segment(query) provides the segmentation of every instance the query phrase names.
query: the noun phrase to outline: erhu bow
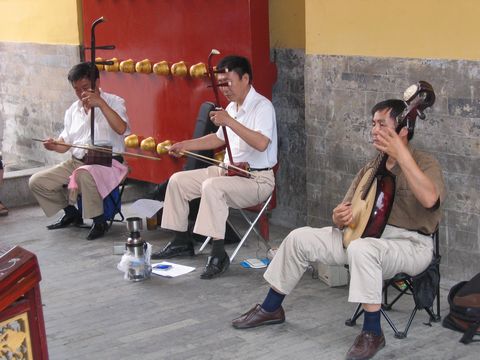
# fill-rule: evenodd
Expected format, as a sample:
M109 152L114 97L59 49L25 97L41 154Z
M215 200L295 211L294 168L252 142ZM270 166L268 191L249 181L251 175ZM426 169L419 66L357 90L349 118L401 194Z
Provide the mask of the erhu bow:
M87 144L74 144L57 141L53 141L52 144L82 149L89 151L103 153L107 155L112 159L112 155L127 156L147 159L159 161L162 159L159 157L150 156L146 155L127 152L120 152L112 151L111 147L98 146L94 146ZM31 141L36 141L44 143L47 139L42 139L32 138Z
M374 166L366 172L358 184L352 199L353 222L346 227L343 236L343 242L345 249L352 240L367 237L373 237L378 238L382 235L388 220L393 205L395 190L395 176L385 168L388 157L387 153L379 152L374 162ZM396 121L397 125L395 130L397 135L403 127L407 127L409 130L414 128L417 116L421 119L425 119L425 115L423 111L434 104L435 100L435 94L431 85L424 81L420 81L405 90L404 95L404 100L407 105L403 112L397 116Z

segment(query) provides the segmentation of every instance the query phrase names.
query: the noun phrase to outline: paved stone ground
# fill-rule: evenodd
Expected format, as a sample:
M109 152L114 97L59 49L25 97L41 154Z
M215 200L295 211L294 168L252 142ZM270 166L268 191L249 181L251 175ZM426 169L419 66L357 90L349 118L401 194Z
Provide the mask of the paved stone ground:
M307 272L295 291L283 302L288 319L284 324L241 331L232 328L229 321L264 298L267 288L262 276L263 270L244 269L237 264L245 258L265 255L265 251L254 234L241 250L228 272L218 279L208 281L199 279L199 273L206 260L206 255L180 259L176 262L197 267L195 272L173 279L154 277L147 281L134 283L123 279L123 274L115 268L121 256L112 254L114 241L124 242L127 234L125 224L115 224L105 238L90 242L85 240L86 230L74 228L49 231L44 226L52 220L46 219L39 207L12 208L9 217L0 218L0 242L19 245L38 255L43 278L41 288L50 358L54 360L107 359L298 359L343 359L360 328L361 322L354 328L345 327L344 323L355 307L347 302L347 287L330 288ZM407 338L402 340L395 339L387 323L383 324L387 345L375 359L478 359L480 343L466 346L458 342L460 334L444 329L438 322L429 327L422 324L428 319L423 311L417 314ZM161 230L143 231L142 236L158 250L172 235ZM404 299L391 315L401 326L406 323L410 299ZM279 226L271 226L272 240L277 245L290 230ZM446 286L442 287L442 315L447 313ZM123 211L129 215L128 204ZM234 247L230 245L227 249L230 253Z

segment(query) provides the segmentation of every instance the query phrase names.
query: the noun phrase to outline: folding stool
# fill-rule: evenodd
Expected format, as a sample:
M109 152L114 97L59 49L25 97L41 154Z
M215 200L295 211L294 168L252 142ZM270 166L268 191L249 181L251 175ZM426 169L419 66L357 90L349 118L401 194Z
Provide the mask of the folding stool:
M121 210L121 203L122 197L126 183L126 179L116 187L116 188L103 199L104 217L108 224L108 228L112 227L113 222L123 222L125 218ZM82 198L80 193L77 199L77 205L78 209L82 214ZM120 217L117 220L117 214Z
M435 294L436 310L434 311L433 307L419 307L414 301L414 306L411 312L404 331L399 331L387 313L399 299L405 295L412 296L412 301L414 296L414 283L413 279L422 276L430 267L434 267L440 276L439 268L440 264L439 243L439 230L437 226L437 229L431 236L434 243L434 253L432 261L424 272L414 277L404 273L398 273L392 278L384 281L384 285L382 290L384 299L380 311L383 316L393 330L396 338L402 339L406 337L412 322L418 310L424 309L429 315L429 322L438 322L441 320L440 309L440 289L438 285L435 290ZM350 326L354 326L359 316L363 313L362 304L359 303L352 317L345 321L345 325ZM397 296L389 303L388 292L390 286L398 292ZM441 280L439 276L438 282Z

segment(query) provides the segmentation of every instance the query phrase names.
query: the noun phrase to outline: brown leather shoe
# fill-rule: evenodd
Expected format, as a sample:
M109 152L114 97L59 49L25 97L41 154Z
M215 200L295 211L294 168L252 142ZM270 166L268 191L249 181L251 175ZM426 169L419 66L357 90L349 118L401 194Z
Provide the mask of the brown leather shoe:
M385 346L385 340L383 332L379 335L376 335L372 332L362 331L357 337L348 352L346 359L349 360L365 360L370 359L381 349Z
M273 312L268 312L264 310L259 304L256 305L246 313L235 319L231 321L234 328L241 329L251 328L263 325L267 325L283 323L285 320L285 314L283 309L280 305L280 308Z

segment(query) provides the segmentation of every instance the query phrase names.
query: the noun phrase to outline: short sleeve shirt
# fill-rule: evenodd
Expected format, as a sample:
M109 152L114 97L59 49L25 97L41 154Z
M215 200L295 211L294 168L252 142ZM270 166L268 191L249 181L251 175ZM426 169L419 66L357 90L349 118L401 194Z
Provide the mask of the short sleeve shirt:
M233 118L249 129L260 132L270 140L266 150L262 152L255 149L242 140L237 134L227 127L227 134L231 149L234 162L248 162L251 168L272 168L277 162L277 132L275 112L272 103L265 97L258 93L251 87L241 107L237 109L236 103L232 102L226 108L227 113ZM220 126L216 134L218 138L224 141L223 131ZM231 162L226 153L225 162Z
M407 181L398 163L393 167L391 171L395 176L395 193L393 206L388 220L388 224L410 230L418 231L426 234L430 234L434 232L442 216L442 212L441 208L446 196L446 189L441 168L437 160L432 156L424 152L408 147L411 153L418 166L435 185L439 193L440 206L435 207L431 209L424 208L416 198L411 190L409 189ZM358 172L345 196L344 201L351 201L358 184L367 170L373 167L374 161L372 160Z

